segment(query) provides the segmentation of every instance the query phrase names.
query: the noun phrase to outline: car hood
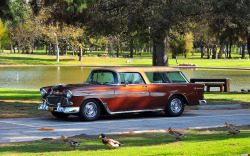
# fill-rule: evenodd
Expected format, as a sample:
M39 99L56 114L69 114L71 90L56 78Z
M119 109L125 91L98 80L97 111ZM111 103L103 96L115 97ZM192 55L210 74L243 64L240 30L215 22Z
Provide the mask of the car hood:
M91 90L96 90L98 88L102 88L106 86L107 88L107 85L103 84L84 83L80 83L78 84L72 84L58 85L51 87L51 91L50 94L55 95L65 95L67 90L69 90L74 94L76 94L80 92L87 92Z

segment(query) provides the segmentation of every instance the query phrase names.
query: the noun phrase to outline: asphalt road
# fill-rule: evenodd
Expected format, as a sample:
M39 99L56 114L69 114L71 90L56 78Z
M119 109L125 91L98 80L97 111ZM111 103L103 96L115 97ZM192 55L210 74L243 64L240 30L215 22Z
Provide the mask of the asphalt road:
M146 115L136 114L132 114L116 116L103 116L100 120L92 122L87 122L81 121L75 117L71 117L65 120L61 120L54 118L30 118L8 119L0 120L0 143L13 142L25 141L38 140L45 138L59 138L63 134L67 136L72 136L81 134L94 135L98 135L102 133L111 133L122 132L137 131L156 130L160 131L168 129L171 125L174 129L203 128L222 127L226 121L233 124L238 125L250 125L250 109L237 109L235 110L191 110L184 112L182 116L178 117L165 117L161 114L154 114ZM43 127L52 128L55 130L53 131L43 131L37 130Z

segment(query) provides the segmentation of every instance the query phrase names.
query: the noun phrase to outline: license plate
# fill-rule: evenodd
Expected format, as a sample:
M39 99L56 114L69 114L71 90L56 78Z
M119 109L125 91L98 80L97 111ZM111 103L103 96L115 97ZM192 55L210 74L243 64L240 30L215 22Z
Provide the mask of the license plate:
M53 111L54 109L54 107L48 107L48 111Z

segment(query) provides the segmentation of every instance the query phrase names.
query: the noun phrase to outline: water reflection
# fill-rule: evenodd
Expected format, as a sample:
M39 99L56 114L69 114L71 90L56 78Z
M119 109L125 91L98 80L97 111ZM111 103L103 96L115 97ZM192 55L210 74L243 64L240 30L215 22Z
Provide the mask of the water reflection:
M38 89L41 87L51 85L61 84L80 83L84 82L91 71L95 67L61 67L12 67L0 68L0 84L1 88L15 88L34 89ZM239 91L242 89L250 89L250 70L243 70L221 69L201 69L193 70L181 69L187 78L187 79L194 78L230 78L230 91Z

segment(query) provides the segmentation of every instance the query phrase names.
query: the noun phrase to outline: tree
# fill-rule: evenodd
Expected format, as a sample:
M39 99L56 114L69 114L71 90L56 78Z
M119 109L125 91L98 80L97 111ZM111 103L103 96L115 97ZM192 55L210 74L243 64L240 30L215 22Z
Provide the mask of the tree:
M186 0L178 1L168 0L154 1L142 0L138 1L132 0L111 0L85 1L77 0L73 1L67 0L44 0L44 5L49 6L56 5L61 6L51 12L51 19L54 20L69 23L80 23L85 26L90 34L96 33L97 35L112 36L120 35L128 41L129 41L130 45L131 57L133 53L133 46L134 38L138 36L149 36L153 41L153 65L160 66L168 66L168 37L172 27L177 27L181 31L189 19L197 15L202 7L202 0ZM32 0L33 11L39 10L40 6L39 5L38 0ZM151 28L150 35L148 31L149 26Z
M0 49L4 50L3 49L3 45L4 47L8 42L9 44L9 39L7 29L7 25L5 25L2 21L0 17Z
M193 48L193 38L191 33L188 33L183 35L177 34L175 35L170 38L170 42L169 46L170 50L172 53L172 57L177 59L178 54L179 55L183 55L186 59L187 54L191 52Z
M8 0L1 0L0 3L0 18L4 21L8 20L12 20L13 19L13 15L10 8L10 2L12 1Z
M92 30L99 33L104 35L109 34L125 34L130 40L130 46L132 46L133 40L136 36L140 36L142 33L144 37L149 35L153 42L153 65L158 66L168 66L168 37L170 33L171 28L178 27L180 31L185 24L184 24L187 20L188 17L195 15L197 10L195 12L193 9L193 4L198 5L195 1L189 2L191 1L149 1L119 0L109 1L101 0L96 3L91 11L91 20L90 26ZM148 32L149 26L151 30L150 34Z
M220 1L214 0L212 0L208 2L209 9L210 8L207 12L206 18L209 23L209 27L214 36L216 36L219 41L221 45L221 49L223 49L225 43L229 45L229 58L231 58L231 46L241 38L243 39L241 40L247 40L247 34L249 30L250 20L249 18L250 12L249 10L250 4L249 0L241 0L237 1L227 0Z

